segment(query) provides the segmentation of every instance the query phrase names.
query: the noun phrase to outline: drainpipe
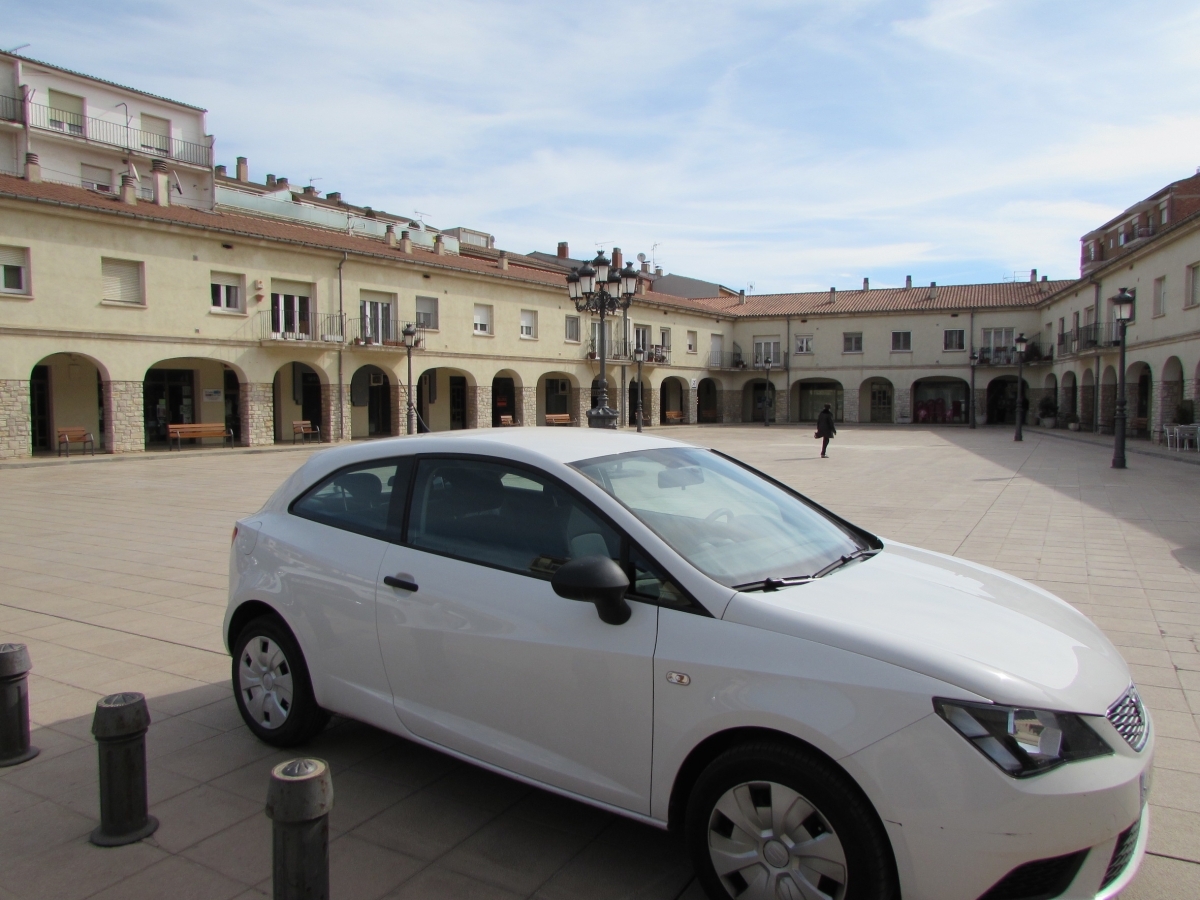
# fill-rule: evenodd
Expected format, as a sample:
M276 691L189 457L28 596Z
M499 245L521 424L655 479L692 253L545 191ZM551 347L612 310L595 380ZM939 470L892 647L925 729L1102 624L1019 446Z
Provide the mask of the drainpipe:
M977 402L975 382L975 365L971 364L971 388L969 397L969 401L971 405L969 410L968 421L972 428L976 427L977 415ZM974 343L974 326L975 312L973 308L970 312L969 323L969 340L968 351L969 353L968 360L975 358L976 349Z
M1093 433L1101 434L1100 414L1101 410L1101 353L1103 330L1100 317L1101 307L1101 285L1099 281L1094 281L1094 315L1093 320L1096 330L1095 381L1094 386Z
M338 435L339 441L344 440L344 406L343 349L345 338L345 321L343 297L343 267L349 254L345 252L338 266L339 314L343 343L339 345L337 353L338 389L337 401L338 405Z
M791 345L790 316L788 316L786 322L786 342L785 346L789 349L784 351L785 369L785 415L784 419L785 423L790 422L790 351Z

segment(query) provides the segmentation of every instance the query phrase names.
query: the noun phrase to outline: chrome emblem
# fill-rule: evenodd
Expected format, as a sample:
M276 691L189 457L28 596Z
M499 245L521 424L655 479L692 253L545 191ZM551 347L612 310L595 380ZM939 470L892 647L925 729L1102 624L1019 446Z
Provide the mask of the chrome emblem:
M685 673L670 671L666 673L666 679L669 683L678 685L685 686L690 684L690 677Z

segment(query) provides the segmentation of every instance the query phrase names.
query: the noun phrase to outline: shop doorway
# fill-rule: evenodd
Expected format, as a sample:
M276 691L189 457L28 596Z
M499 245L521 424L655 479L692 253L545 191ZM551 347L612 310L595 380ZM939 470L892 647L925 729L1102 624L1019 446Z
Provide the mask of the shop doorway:
M51 420L49 367L45 365L37 365L32 370L30 384L32 447L33 451L48 451L52 450L51 437Z
M240 384L236 372L227 368L224 372L223 392L225 411L225 427L233 433L235 446L242 444L240 409Z
M466 410L467 404L467 379L463 376L450 376L449 382L450 392L450 430L464 430L467 426Z
M718 390L715 380L706 377L699 382L697 390L697 417L699 422L706 423L714 423L719 421L718 402Z
M148 370L144 382L144 410L146 441L147 445L154 443L168 443L168 424L189 424L195 422L194 372L190 369L161 369L153 368Z
M501 427L501 416L508 416L513 424L517 424L515 397L515 383L512 377L495 377L492 383L492 427Z
M990 381L987 390L987 424L998 424L1015 425L1017 420L1017 380L1015 376L1004 376ZM1024 383L1024 404L1027 410L1029 403L1028 384Z

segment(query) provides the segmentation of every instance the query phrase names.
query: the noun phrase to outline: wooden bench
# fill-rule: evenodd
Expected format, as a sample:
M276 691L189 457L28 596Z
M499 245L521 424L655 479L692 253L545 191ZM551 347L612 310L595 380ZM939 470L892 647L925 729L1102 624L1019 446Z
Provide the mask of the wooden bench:
M669 410L663 413L668 424L682 424L685 419L685 413L681 410Z
M500 427L511 427L515 425L514 417L510 415L500 415Z
M90 445L91 455L95 455L93 434L83 427L64 427L56 429L58 450L58 455L65 453L69 458L69 448L71 443L78 443L82 445L81 451L87 451Z
M1132 434L1135 435L1146 430L1148 426L1148 420L1145 416L1140 418L1132 418L1130 421L1130 425Z
M321 442L321 434L319 426L314 425L308 420L302 420L298 421L293 421L293 443L296 442L297 437L302 437L306 443L311 435L315 435L317 442Z
M571 418L570 414L545 414L545 421L547 426L567 426L571 425Z
M223 423L178 423L167 425L168 433L168 449L171 450L171 440L175 441L178 449L182 450L182 439L200 439L208 437L218 437L229 443L231 449L234 445L234 439L233 432Z

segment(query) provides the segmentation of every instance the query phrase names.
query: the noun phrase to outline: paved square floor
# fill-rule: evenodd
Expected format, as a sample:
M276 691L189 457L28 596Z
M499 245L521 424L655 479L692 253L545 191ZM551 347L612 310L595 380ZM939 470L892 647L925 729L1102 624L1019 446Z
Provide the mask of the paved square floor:
M28 643L35 664L30 686L38 759L0 772L0 898L222 898L270 896L269 823L263 813L268 771L283 755L253 740L241 724L228 691L229 663L220 640L230 529L234 519L254 510L311 451L177 454L0 468L0 640ZM1132 454L1128 471L1112 471L1107 447L1032 433L1019 445L1002 429L845 426L821 461L810 427L671 427L669 434L734 453L884 536L990 564L1036 582L1076 605L1102 626L1128 659L1159 730L1150 854L1126 898L1200 897L1200 467ZM686 858L664 834L486 773L351 721L336 720L308 752L331 760L335 782L331 861L334 898L698 898ZM152 811L163 823L152 839L124 848L100 851L85 840L98 819L95 750L89 731L95 700L120 689L146 693L155 719L148 738Z

